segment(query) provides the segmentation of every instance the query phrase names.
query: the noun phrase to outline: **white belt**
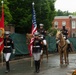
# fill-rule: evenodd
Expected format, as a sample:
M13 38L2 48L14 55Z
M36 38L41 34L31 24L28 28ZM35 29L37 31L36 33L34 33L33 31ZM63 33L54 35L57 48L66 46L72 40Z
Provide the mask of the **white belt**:
M39 46L32 46L35 47L41 47Z
M4 46L4 48L10 48L12 46Z

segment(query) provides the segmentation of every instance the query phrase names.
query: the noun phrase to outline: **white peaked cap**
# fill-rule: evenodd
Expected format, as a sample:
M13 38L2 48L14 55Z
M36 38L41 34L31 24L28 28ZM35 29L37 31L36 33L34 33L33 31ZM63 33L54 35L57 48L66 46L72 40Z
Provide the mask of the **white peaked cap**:
M41 23L38 25L43 26L45 26Z
M35 32L34 35L37 36L39 35L39 32Z
M10 34L10 31L5 31L5 34Z

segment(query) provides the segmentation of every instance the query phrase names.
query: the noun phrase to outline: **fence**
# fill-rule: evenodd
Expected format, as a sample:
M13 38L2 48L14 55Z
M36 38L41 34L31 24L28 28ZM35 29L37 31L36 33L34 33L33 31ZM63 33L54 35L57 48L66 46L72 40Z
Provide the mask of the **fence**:
M26 38L25 34L21 34L13 33L15 34L11 34L10 37L13 39L16 51L16 55L25 54L29 54L29 52L26 42ZM55 37L53 37L47 36L46 39L48 43L48 51L51 52L55 52L56 50L56 42ZM69 38L69 39L72 44L74 48L75 51L76 49L76 38Z

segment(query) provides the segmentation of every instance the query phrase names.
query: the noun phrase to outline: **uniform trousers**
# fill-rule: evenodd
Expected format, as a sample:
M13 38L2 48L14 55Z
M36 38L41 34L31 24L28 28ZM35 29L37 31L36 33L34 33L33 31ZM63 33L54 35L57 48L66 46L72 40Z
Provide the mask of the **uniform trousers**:
M34 60L35 64L35 72L38 73L39 73L40 69L40 62L41 52L37 53L33 53Z
M39 53L33 53L34 60L38 61L39 59L40 61L41 52Z
M6 73L10 71L9 61L11 54L12 53L4 53L4 57L6 62L6 72L5 70Z
M71 51L72 51L71 42L67 39L65 39L68 45L68 50ZM58 44L60 41L59 39L56 43L57 53L58 51Z
M47 43L45 39L43 41L44 45L47 45Z
M4 53L4 57L6 62L9 61L11 54L12 53Z
M69 45L70 43L70 42L67 38L66 41ZM60 41L59 39L56 43L58 44Z

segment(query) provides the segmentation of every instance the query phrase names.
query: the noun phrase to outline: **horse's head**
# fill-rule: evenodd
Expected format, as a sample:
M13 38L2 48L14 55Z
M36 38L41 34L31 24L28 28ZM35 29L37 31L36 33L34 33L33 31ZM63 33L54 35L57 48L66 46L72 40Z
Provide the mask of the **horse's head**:
M56 40L59 40L61 38L61 34L62 34L60 30L58 30L56 36Z

